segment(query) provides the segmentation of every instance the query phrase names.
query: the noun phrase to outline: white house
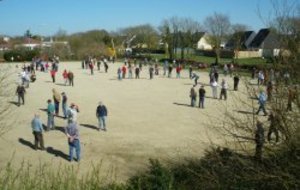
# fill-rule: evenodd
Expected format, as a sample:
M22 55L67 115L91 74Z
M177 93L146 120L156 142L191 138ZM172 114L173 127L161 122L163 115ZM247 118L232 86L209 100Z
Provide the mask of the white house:
M202 50L211 50L213 49L211 45L209 44L207 39L209 38L209 37L207 33L203 33L202 37L200 37L199 41L197 43L197 49Z

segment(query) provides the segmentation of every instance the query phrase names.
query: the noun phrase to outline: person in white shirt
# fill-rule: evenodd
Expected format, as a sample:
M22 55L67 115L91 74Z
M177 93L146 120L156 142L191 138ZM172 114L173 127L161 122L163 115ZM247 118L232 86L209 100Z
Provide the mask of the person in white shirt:
M211 83L212 90L213 98L217 99L217 90L218 84L216 80L214 78Z

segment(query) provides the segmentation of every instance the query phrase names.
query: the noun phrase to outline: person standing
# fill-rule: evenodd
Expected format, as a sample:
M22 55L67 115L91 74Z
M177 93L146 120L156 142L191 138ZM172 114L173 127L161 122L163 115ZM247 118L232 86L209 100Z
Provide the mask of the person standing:
M54 89L52 89L53 95L54 104L55 108L55 113L57 117L59 114L59 106L61 99L61 97L59 93Z
M74 75L72 71L69 71L68 74L69 85L72 86L74 86Z
M234 64L232 62L229 67L229 72L231 78L232 76L232 74L234 70Z
M55 128L54 119L55 112L55 108L50 99L46 102L48 103L47 110L48 119L47 122L47 131L51 130L49 129L53 129Z
M262 159L262 151L265 139L264 134L264 130L263 125L261 121L257 120L257 124L256 126L257 128L255 132L255 141L256 145L255 158L259 161L263 160Z
M180 74L182 69L180 65L179 64L176 68L176 78L180 78Z
M66 119L68 115L67 110L68 112L67 105L67 99L68 99L65 93L66 92L62 92L61 96L62 94L62 108L64 116L65 120Z
M189 78L192 79L192 74L193 70L192 65L189 65Z
M263 72L264 71L259 71L258 76L258 85L263 85L264 84L264 80L265 78Z
M168 78L171 78L172 76L172 72L173 68L172 64L169 64L168 71Z
M194 88L196 86L193 86L190 91L191 105L191 107L194 107L195 106L197 94Z
M270 113L268 120L270 121L270 125L269 130L267 136L267 138L269 142L271 141L271 137L272 133L275 133L275 138L276 138L275 142L277 143L279 140L279 135L278 131L279 127L277 126L280 126L280 121L278 115L273 111L271 111L271 115Z
M168 66L168 62L169 61L165 60L163 66L163 75L166 76Z
M258 98L259 108L257 112L256 111L257 116L261 110L263 111L265 116L267 115L267 113L265 109L265 104L267 100L266 94L265 94L263 90L260 90L260 93Z
M73 103L71 103L70 107L67 112L68 123L77 123L77 117L79 110L78 106L77 106Z
M206 92L203 85L202 85L200 89L199 90L199 108L204 108L205 92L206 94Z
M96 110L96 116L98 119L99 129L97 130L102 130L106 131L107 130L106 127L106 119L108 112L106 106L102 104L104 103L100 102L99 103L99 104Z
M121 77L122 73L122 69L120 68L118 68L117 72L118 76L118 80L122 80L122 75Z
M214 78L212 82L211 81L212 92L213 98L217 99L217 92L218 84L216 80Z
M18 85L17 90L16 88L16 93L18 97L18 106L22 105L21 104L21 99L22 101L23 106L25 103L25 98L24 98L26 91L23 85Z
M55 79L56 71L55 69L52 69L50 72L53 83L55 83Z
M138 67L136 67L135 72L135 78L137 79L141 78L139 77L140 73L140 68Z
M125 64L122 68L122 77L124 80L126 76L126 72L127 70Z
M102 60L98 60L97 63L97 67L98 71L100 71L101 61Z
M292 103L296 98L296 94L294 90L293 91L292 87L289 87L288 90L288 95L287 99L288 97L287 107L287 111L292 111Z
M85 60L82 60L81 65L82 69L84 69L85 65Z
M222 100L222 99L224 95L224 100L227 100L227 92L228 86L226 81L224 80L226 79L222 79L221 86L220 100Z
M34 142L34 147L36 151L38 148L38 144L40 144L41 151L42 150L44 150L44 146L43 133L43 128L42 123L38 114L35 114L34 117L31 122L32 131L34 136L35 141Z
M68 139L69 151L69 160L70 162L73 161L73 152L75 148L77 162L79 162L81 158L81 151L79 135L79 130L76 122L71 122L73 123L69 123L65 129L65 133Z
M66 69L65 69L62 75L64 80L64 81L66 87L68 80L68 73Z
M195 87L198 83L197 82L199 78L199 77L196 73L192 73L192 75L191 79L194 79Z
M216 81L217 82L218 82L219 76L219 74L217 70L215 68L214 77Z
M153 78L154 69L152 65L149 67L149 71L150 79L154 79Z
M108 69L109 67L107 62L104 62L105 72L106 74L108 71Z
M155 68L155 75L159 75L159 69L157 61L155 64L154 70Z
M132 64L128 64L128 78L131 79L132 79L132 75L133 71L132 72L133 67L132 69Z
M239 76L236 74L235 74L233 79L234 81L234 91L237 91L238 89L239 80L240 80Z
M227 64L224 64L223 70L225 78L227 76L229 68L228 68Z
M94 71L94 65L93 61L90 61L89 66L91 73L92 76L94 74L93 69Z

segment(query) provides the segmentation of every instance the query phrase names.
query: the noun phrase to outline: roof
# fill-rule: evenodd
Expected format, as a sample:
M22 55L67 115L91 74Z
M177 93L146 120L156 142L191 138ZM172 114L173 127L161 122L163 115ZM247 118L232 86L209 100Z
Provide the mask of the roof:
M24 44L40 44L41 42L42 41L31 38L25 38L24 41L23 45Z
M280 48L280 44L277 37L276 36L270 29L266 28L265 29L261 29L255 37L249 46L251 47L249 48L258 48L269 49L273 49Z
M245 48L249 47L248 46L249 39L250 41L253 35L254 37L255 33L254 31L246 31L244 32L240 31L242 32L237 32L233 34L229 41L226 43L225 47L228 48L232 48L236 45L234 45L235 43L235 41L238 37L240 40L240 47Z

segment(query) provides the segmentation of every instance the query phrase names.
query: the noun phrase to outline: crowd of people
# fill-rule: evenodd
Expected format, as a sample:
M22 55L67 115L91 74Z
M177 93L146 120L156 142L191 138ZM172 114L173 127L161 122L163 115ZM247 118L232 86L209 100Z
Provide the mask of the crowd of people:
M62 111L62 116L66 121L65 133L68 139L69 149L69 160L73 161L73 150L76 149L76 158L79 162L81 153L80 144L79 125L77 119L79 111L79 106L72 102L68 107L68 97L66 92L59 93L54 87L52 90L53 97L47 100L47 126L45 131L49 131L55 129L55 120L60 114L60 104ZM133 61L129 59L125 59L123 65L117 69L117 80L129 79L133 79L133 72L135 79L140 79L140 74L143 70L143 66L148 66L149 78L151 80L160 73L160 68L162 67L161 75L167 78L172 78L172 72L175 67L177 80L181 78L181 74L184 64L176 62L175 60L171 63L164 61L160 67L158 61L152 62L146 59L139 62L135 59ZM20 74L21 80L17 88L16 92L18 96L18 105L25 104L25 100L24 96L26 92L25 88L29 88L29 83L36 81L35 71L46 72L50 71L50 75L54 84L56 81L56 75L59 71L59 59L55 58L50 62L45 62L40 59L36 59L28 66L24 65ZM234 71L234 64L225 64L223 68L223 77L219 84L220 75L218 65L212 65L209 74L209 84L212 90L212 99L228 100L228 90L230 87L227 82L228 74L233 81L233 93L239 89L240 75ZM262 111L267 117L266 105L267 101L271 101L275 89L276 79L279 76L272 70L266 73L266 71L259 71L254 68L251 74L253 79L257 78L257 84L259 88L258 98L259 107L256 113L257 115ZM205 106L205 99L207 95L204 84L200 82L200 88L196 89L200 75L191 65L188 68L189 78L194 81L189 93L191 107L197 106L197 98L199 98L198 107L204 110ZM103 57L99 59L89 56L81 64L82 69L90 69L91 75L94 75L94 69L97 65L97 71L101 71L102 64L105 72L108 72L109 64L107 58ZM39 114L35 114L31 124L35 141L34 145L37 150L39 143L41 149L44 150L43 128L41 119ZM98 121L98 131L107 131L106 125L107 109L105 105L100 101L96 111L96 117ZM270 124L268 135L268 140L271 141L271 136L274 132L278 143L278 129L276 126L276 118L275 113L271 112L269 116ZM65 85L74 86L74 74L71 70L64 69L62 73L62 77ZM295 89L288 87L288 99L287 110L292 111L292 103L295 98ZM257 133L257 148L260 149L263 143L258 139L262 139L262 135L263 127L261 122L258 122ZM288 85L289 75L286 71L283 76ZM266 91L261 87L266 86ZM218 89L220 89L220 93L218 96ZM114 63L114 58L111 62Z

